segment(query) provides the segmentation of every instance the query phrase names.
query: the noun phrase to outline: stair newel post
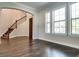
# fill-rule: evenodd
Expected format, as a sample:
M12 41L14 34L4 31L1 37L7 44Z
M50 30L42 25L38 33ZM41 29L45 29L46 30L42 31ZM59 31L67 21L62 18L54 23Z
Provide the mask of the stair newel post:
M32 46L33 34L33 18L30 18L29 21L29 45Z
M16 21L16 29L17 27L17 19Z
M9 32L7 38L7 43L9 43ZM9 29L8 28L8 30L9 30Z

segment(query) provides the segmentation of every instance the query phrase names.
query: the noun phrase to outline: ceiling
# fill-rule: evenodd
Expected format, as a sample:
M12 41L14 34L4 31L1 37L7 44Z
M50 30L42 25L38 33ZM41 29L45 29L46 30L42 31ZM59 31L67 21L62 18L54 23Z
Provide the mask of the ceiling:
M48 4L48 2L19 2L17 3L23 4L29 6L33 8L37 8L35 9L40 8Z

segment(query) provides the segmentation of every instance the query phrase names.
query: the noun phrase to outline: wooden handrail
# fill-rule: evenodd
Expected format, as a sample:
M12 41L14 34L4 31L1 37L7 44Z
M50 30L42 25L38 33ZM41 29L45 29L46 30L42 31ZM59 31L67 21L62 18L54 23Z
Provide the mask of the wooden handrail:
M26 15L21 18L16 21L18 21L26 17Z
M17 22L26 17L26 15L22 17L14 22L15 23L11 25L10 28L14 25L18 23Z
M11 25L10 28L15 24L17 23L15 21L14 24Z

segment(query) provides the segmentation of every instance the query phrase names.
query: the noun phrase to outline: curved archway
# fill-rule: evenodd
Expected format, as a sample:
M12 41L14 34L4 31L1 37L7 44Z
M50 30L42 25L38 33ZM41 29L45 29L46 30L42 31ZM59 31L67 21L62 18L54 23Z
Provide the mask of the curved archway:
M10 10L11 11L12 10L12 11L14 10L17 11L17 10L23 12L24 15L24 17L26 16L27 18L29 14L32 16L29 18L29 42L32 43L32 37L33 35L32 35L32 31L33 29L32 29L32 22L33 22L32 20L33 20L33 14L29 12L20 9L16 9L16 8L7 8L7 7L2 7L2 8L0 8L1 9L0 12L4 10L5 11L6 10L7 11L7 10ZM11 24L9 28L11 27L12 28L14 26L14 24L16 25L17 28L17 25L18 25L18 20L21 20L22 19L22 17L18 18L18 19L15 19L15 22L13 24ZM11 13L13 17L14 14L16 18L16 13ZM8 39L9 39L9 35L10 33L8 33ZM7 31L4 33L2 37L4 36L4 35ZM11 15L9 15L9 18ZM8 14L6 13L6 14ZM8 21L10 21L8 20ZM4 12L5 13L5 12ZM23 18L24 19L24 18ZM12 21L12 20L11 20ZM16 23L16 24L15 23ZM3 24L4 25L4 24Z
M25 12L31 14L33 17L34 15L34 14L30 12L17 8L11 7L0 7L0 9L13 9Z

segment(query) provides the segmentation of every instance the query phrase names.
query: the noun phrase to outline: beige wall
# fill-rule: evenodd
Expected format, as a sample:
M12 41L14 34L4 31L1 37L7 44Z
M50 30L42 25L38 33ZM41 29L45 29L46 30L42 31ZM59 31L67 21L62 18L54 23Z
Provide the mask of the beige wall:
M26 13L23 11L12 9L1 9L1 16L0 14L1 21L0 19L1 24L0 22L1 30L0 28L1 34L0 32L1 35L5 33L10 26L17 20L26 15L28 17L24 18L18 22L17 23L17 27L10 35L10 39L11 37L22 36L29 36L29 18L33 17L32 16L31 14L27 13Z
M36 10L33 8L27 6L27 5L26 6L21 4L17 3L14 2L12 3L12 2L2 2L0 3L0 8L3 8L3 7L8 7L8 8L16 8L16 9L21 9L21 10L27 11L33 14L35 16L33 17L34 19L33 19L33 38L37 38L37 31L38 29L37 29L37 26L38 24L36 19L37 19L37 13L36 13ZM15 36L18 36L21 35L22 33L26 33L28 31L26 30L27 25L25 24L29 22L27 20L26 23L25 22L20 25L19 25L19 27L21 29L21 27L24 28L22 30L14 29L18 31L15 31L11 34L11 37L15 37ZM7 31L5 29L8 27L4 28L3 25L0 26L0 37L2 35L3 32ZM3 21L4 24L6 21ZM26 34L23 34L23 35L26 35ZM25 28L25 30L23 30ZM3 29L5 30L3 31ZM25 32L25 30L27 31ZM5 24L6 25L6 24ZM7 25L8 26L8 25ZM25 26L24 26L25 25ZM2 28L3 28L3 29ZM2 32L1 31L2 31ZM15 33L16 32L16 33Z
M21 20L21 21L17 23L17 27L10 35L11 39L12 37L21 36L29 36L29 18L31 18L33 16L27 13L27 16L25 20L25 18Z
M23 16L24 16L24 13L22 11L10 9L1 9L0 14L0 35L1 35L5 32L6 32L9 27L18 19Z

